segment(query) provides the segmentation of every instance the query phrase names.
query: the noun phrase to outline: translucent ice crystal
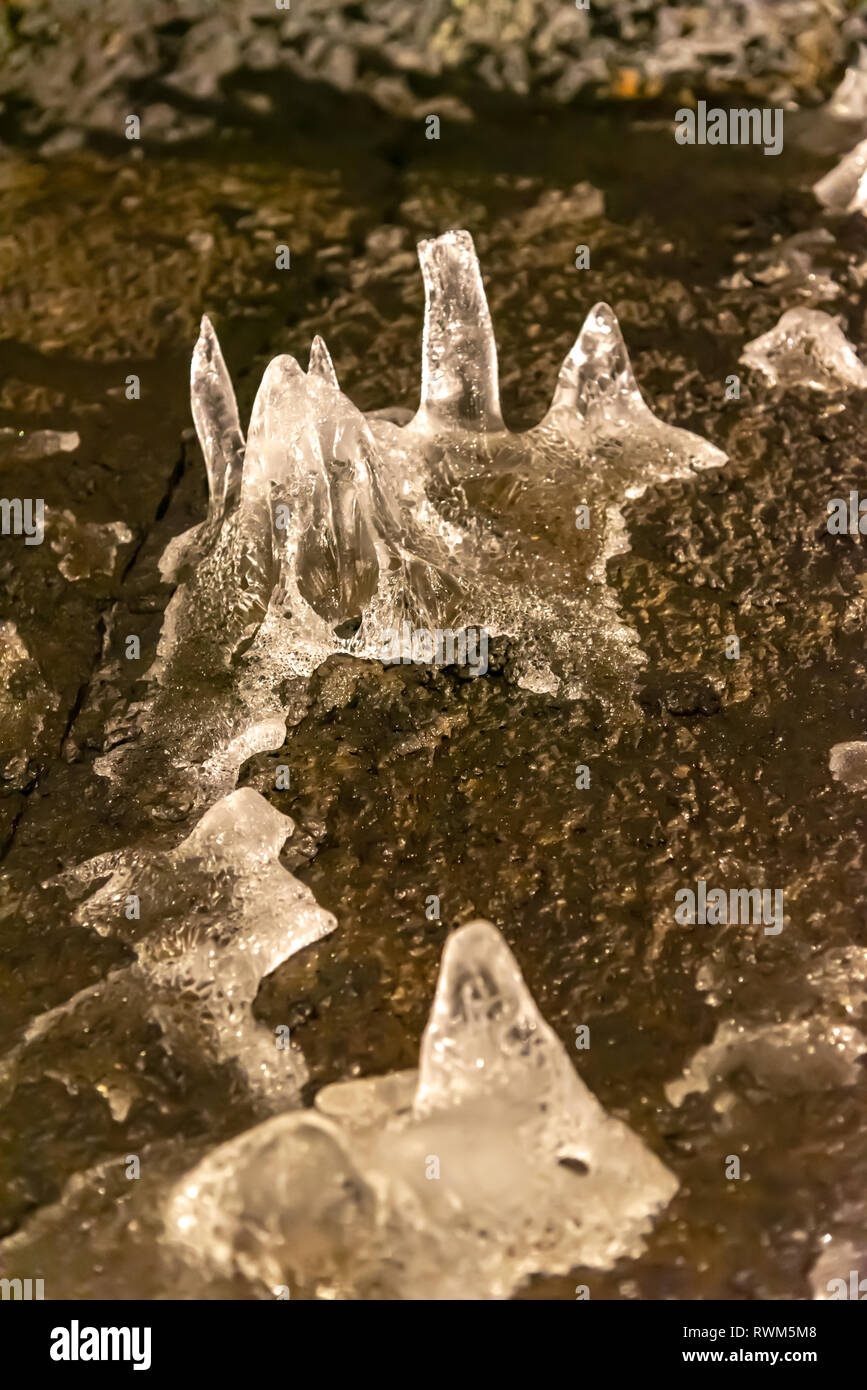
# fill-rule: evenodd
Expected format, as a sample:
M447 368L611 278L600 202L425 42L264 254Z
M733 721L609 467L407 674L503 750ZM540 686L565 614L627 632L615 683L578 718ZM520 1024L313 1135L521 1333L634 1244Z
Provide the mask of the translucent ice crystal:
M798 307L784 313L775 328L746 345L739 359L750 367L764 374L772 384L785 388L803 386L825 391L867 388L867 370L835 320L823 311Z
M867 214L867 139L860 142L827 174L814 185L814 192L818 200L831 212L841 214L858 213Z
M297 1048L278 1046L277 1037L256 1022L251 1009L262 980L293 954L334 930L336 919L317 905L310 890L280 865L278 855L294 824L252 789L244 787L215 804L182 843L168 852L119 851L89 861L66 876L82 883L108 875L108 879L75 910L76 921L102 934L123 939L136 953L136 965L113 973L109 985L96 984L33 1022L1 1070L10 1082L28 1046L42 1038L50 1027L107 988L135 986L170 1045L182 1051L191 1047L215 1062L233 1062L245 1076L251 1091L275 1111L296 1103L298 1087L307 1077Z
M166 1236L204 1269L241 1273L256 1285L292 1285L329 1297L503 1298L534 1271L563 1272L580 1265L608 1267L621 1256L638 1254L651 1219L677 1191L676 1179L625 1124L607 1115L574 1070L564 1048L541 1016L500 933L487 922L474 922L456 931L446 945L431 1016L422 1042L419 1071L327 1087L317 1098L318 1113L279 1117L217 1148L174 1188L166 1208Z
M454 231L419 245L426 295L420 406L403 426L390 411L363 415L340 390L328 350L317 337L306 374L291 356L276 357L264 371L244 445L232 388L212 327L205 319L191 369L194 417L208 472L210 503L206 522L171 543L161 563L164 576L182 581L168 606L147 702L132 714L138 753L164 749L174 781L189 767L192 796L229 791L243 757L280 746L285 719L301 709L309 674L333 652L379 660L396 632L476 629L513 637L513 673L526 688L575 698L595 694L608 706L627 706L640 653L605 581L606 560L627 544L622 506L650 485L724 462L725 454L693 434L659 422L640 396L615 316L605 304L592 309L562 370L551 408L539 426L519 435L505 429L500 408L495 340L476 254L468 232ZM107 754L96 768L121 782L136 745Z

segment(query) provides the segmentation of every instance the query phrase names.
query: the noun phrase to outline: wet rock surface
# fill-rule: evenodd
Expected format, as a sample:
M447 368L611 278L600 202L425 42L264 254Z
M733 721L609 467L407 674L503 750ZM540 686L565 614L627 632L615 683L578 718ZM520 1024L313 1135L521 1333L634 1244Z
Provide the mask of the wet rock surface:
M596 1297L810 1297L809 1275L826 1234L845 1242L863 1229L867 1144L866 1092L839 1066L802 1085L741 1050L675 1105L668 1090L731 1019L755 1037L791 1022L808 1058L816 1037L867 1024L849 951L866 947L863 792L830 774L830 749L866 738L864 629L867 582L861 536L828 534L826 503L864 485L864 392L774 388L737 364L744 346L772 329L786 310L816 306L835 316L863 361L867 232L862 218L830 218L808 191L835 156L810 149L808 116L792 116L783 155L770 161L757 149L708 149L686 167L667 120L506 115L499 144L462 132L434 147L396 122L341 149L307 134L291 150L243 141L185 157L85 149L51 158L12 152L3 160L0 428L79 432L79 448L27 460L0 448L4 495L45 497L46 545L0 539L0 711L14 710L13 735L3 749L0 1047L12 1047L30 1020L131 962L125 944L82 926L74 889L47 880L93 856L135 844L142 853L171 852L193 829L190 804L152 791L146 771L119 811L93 763L124 736L128 708L152 659L170 591L156 565L167 541L205 517L205 477L189 422L188 361L202 311L214 317L246 417L265 362L286 350L303 359L315 332L326 337L343 387L362 409L417 406L422 292L413 250L416 239L465 225L477 243L499 348L504 415L511 428L533 425L547 409L558 368L590 306L604 298L617 313L645 399L664 420L700 433L729 454L726 469L655 487L625 509L631 549L608 562L608 581L648 660L636 680L634 718L614 721L603 705L531 694L513 684L509 639L496 639L488 675L331 658L319 671L281 750L249 759L239 778L296 823L281 860L339 925L265 979L253 1009L265 1029L287 1025L308 1066L307 1101L326 1084L414 1067L448 931L478 916L499 926L539 1007L606 1111L627 1123L680 1182L639 1260L529 1283L520 1296L570 1298L580 1282ZM41 1063L15 1086L0 1117L0 1232L9 1235L59 1199L68 1179L102 1164L110 1187L129 1153L162 1153L172 1178L188 1168L202 1147L233 1138L259 1115L229 1063L173 1054L153 1020L108 993L91 1004L85 1024L42 1039ZM784 929L677 922L674 895L699 881L784 890ZM117 1276L125 1297L153 1292L147 1261L119 1252ZM90 1287L92 1254L68 1250L67 1287ZM291 246L291 270L275 270L275 245ZM727 1156L741 1156L742 1181L726 1180ZM590 268L575 269L575 245L590 246ZM730 375L741 374L739 397L725 398ZM440 898L440 920L425 915L429 895ZM582 1024L591 1047L574 1048Z

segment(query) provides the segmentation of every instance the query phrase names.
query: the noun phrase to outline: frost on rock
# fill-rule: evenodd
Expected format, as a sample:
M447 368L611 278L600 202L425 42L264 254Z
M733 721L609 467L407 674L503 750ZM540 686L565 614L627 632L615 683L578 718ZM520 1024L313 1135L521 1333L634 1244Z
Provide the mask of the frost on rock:
M240 1272L255 1285L302 1287L317 1297L503 1298L534 1272L563 1272L580 1265L610 1267L619 1257L638 1255L652 1216L672 1199L678 1181L625 1124L608 1116L576 1073L564 1048L541 1016L500 933L486 921L464 925L447 941L432 1011L421 1047L419 1071L326 1087L317 1098L317 1112L275 1118L216 1149L175 1186L166 1206L166 1235L205 1271Z
M867 791L867 742L854 741L835 745L830 749L829 768L835 780L855 791Z
M580 698L595 694L609 707L628 708L634 672L643 658L605 580L606 561L627 545L622 506L650 485L723 463L726 455L703 439L657 420L640 396L614 313L604 304L592 309L562 370L552 407L538 427L517 435L505 429L500 411L496 348L478 262L470 234L457 230L418 247L426 291L421 400L417 413L400 426L393 410L362 415L342 392L324 342L316 338L306 373L291 356L276 357L265 370L244 444L232 387L213 329L206 318L192 361L193 412L210 484L208 519L171 543L162 560L163 577L180 582L166 613L148 700L132 712L131 745L116 748L96 765L120 785L130 758L158 754L168 761L174 786L184 773L193 799L229 791L246 756L282 746L286 719L300 718L308 676L332 653L380 660L407 623L412 631L483 629L513 638L512 670L520 683L531 690Z
M867 388L867 371L836 321L829 315L819 310L799 308L784 312L775 328L746 345L740 360L750 367L764 374L773 385L785 388L804 386L823 391Z
M819 202L831 212L836 214L867 213L867 139L860 142L828 173L815 184L813 190Z
M136 963L36 1019L0 1069L0 1079L14 1080L29 1046L41 1039L54 1024L108 990L132 990L164 1032L167 1044L175 1051L237 1065L252 1092L273 1110L290 1107L307 1075L300 1053L291 1046L278 1047L276 1037L254 1019L252 1007L262 979L299 950L333 931L337 920L318 906L310 890L280 865L278 855L294 824L252 789L244 788L215 803L184 842L168 852L121 851L98 857L70 872L66 879L85 883L109 875L106 881L77 907L74 917L79 924L122 940L135 951Z

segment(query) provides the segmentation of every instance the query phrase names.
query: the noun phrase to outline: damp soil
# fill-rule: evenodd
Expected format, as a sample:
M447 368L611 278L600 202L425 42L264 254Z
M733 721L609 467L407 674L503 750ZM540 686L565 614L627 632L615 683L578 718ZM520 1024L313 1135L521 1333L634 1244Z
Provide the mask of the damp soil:
M155 564L168 539L204 517L207 481L189 417L188 362L202 311L214 318L246 419L264 364L278 351L305 358L313 333L325 335L344 390L361 409L417 405L423 296L414 242L455 226L476 239L498 343L504 415L513 429L533 424L547 410L559 365L589 308L601 298L615 309L646 399L661 418L700 433L729 452L726 468L656 488L626 508L631 550L609 562L608 581L646 656L629 720L606 715L604 698L579 705L521 690L509 679L509 640L493 643L488 675L331 659L314 676L308 708L277 753L251 758L239 776L296 822L282 858L340 924L265 980L255 1009L265 1028L287 1023L309 1066L308 1101L326 1083L415 1065L445 937L459 923L486 916L504 932L534 997L603 1105L629 1123L677 1175L681 1186L637 1262L529 1283L518 1297L568 1299L585 1283L594 1298L802 1298L823 1237L862 1223L867 1176L867 1095L863 1087L777 1087L742 1066L674 1108L663 1091L730 1014L754 1029L832 1007L811 994L806 971L826 951L866 945L864 799L829 776L830 746L867 736L864 647L867 572L861 540L826 533L826 501L862 486L867 432L862 396L773 395L736 363L743 346L813 292L806 280L761 273L781 240L826 226L808 188L847 143L808 112L787 115L785 151L678 147L667 114L655 108L552 112L496 106L473 126L443 126L442 139L346 101L320 121L230 130L225 139L167 150L106 142L46 161L11 138L0 167L0 428L78 430L76 452L29 460L0 455L4 496L44 496L49 521L43 546L0 541L0 621L12 621L29 654L2 706L11 719L0 752L0 1049L11 1045L29 1020L125 962L124 947L75 927L68 895L45 880L87 857L131 842L93 769L152 659L169 590ZM163 1050L157 1026L123 1009L74 1039L67 1028L43 1044L44 1076L19 1085L0 1116L0 1236L58 1198L73 1174L170 1139L195 1150L232 1136L256 1118L240 1084L206 1062L187 1070ZM783 888L787 919L778 937L748 926L679 926L674 893L699 881ZM840 287L822 307L841 316L854 343L864 343L866 233L851 220L809 249L814 269ZM135 841L144 848L180 841L192 828L183 809L139 787ZM86 528L120 521L131 531L106 562ZM122 1121L106 1104L105 1077L125 1076L134 1098ZM291 270L275 269L277 243L291 247ZM77 1251L63 1250L67 1283L74 1286ZM741 1157L742 1180L726 1180L728 1156ZM128 635L140 637L140 660L125 659ZM726 400L726 378L741 376L740 398ZM590 268L575 269L576 246L589 246ZM579 1026L590 1026L590 1049L574 1049ZM290 767L290 790L277 790L277 767ZM576 765L590 768L590 787L576 787ZM740 637L740 658L725 656L730 633ZM126 399L129 376L140 378L140 399Z

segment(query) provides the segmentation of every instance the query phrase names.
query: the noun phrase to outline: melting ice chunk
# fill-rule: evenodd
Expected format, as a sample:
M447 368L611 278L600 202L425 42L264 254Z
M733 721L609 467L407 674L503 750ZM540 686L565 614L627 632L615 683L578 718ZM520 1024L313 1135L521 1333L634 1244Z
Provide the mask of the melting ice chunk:
M772 384L785 388L803 386L825 391L867 388L867 371L836 321L828 314L815 309L798 308L784 312L775 328L746 345L739 359L750 367L763 373Z
M673 1105L679 1106L689 1093L707 1091L735 1069L746 1068L760 1084L774 1090L791 1093L856 1085L864 1075L858 1059L867 1051L867 1041L857 1028L840 1020L857 1018L867 998L867 951L864 947L848 946L827 951L812 961L804 971L805 982L815 997L803 1006L804 1016L781 1023L747 1022L730 1017L719 1023L712 1041L697 1051L679 1079L666 1085L666 1094ZM699 975L699 987L706 990L711 983L706 969Z
M327 1087L316 1100L319 1114L279 1117L218 1148L176 1186L166 1206L167 1235L194 1259L229 1274L235 1268L255 1283L300 1285L331 1297L438 1298L501 1298L533 1272L563 1272L582 1264L606 1268L622 1255L639 1253L652 1216L672 1198L678 1181L623 1123L608 1116L575 1072L564 1048L538 1012L508 948L493 925L477 921L458 930L447 943L429 1024L422 1043L419 1072Z
M835 780L856 791L867 791L867 742L854 742L836 744L830 749L829 768Z
M310 890L281 866L278 855L294 825L252 789L244 787L212 806L187 839L170 852L119 851L87 861L65 877L83 883L108 874L108 880L76 908L75 919L103 935L118 936L134 949L138 962L35 1020L0 1070L0 1079L12 1079L29 1044L39 1041L59 1018L69 1016L104 990L131 985L165 1033L168 1044L181 1052L192 1048L217 1062L233 1062L245 1076L252 1093L274 1110L297 1104L298 1087L307 1077L299 1052L291 1046L278 1046L277 1038L254 1020L252 1007L262 979L299 950L334 930L336 919L318 906Z
M867 214L867 139L860 142L827 174L815 184L813 190L818 200L831 212L841 214L858 213Z
M609 306L601 302L592 308L561 370L551 408L544 422L580 450L589 475L609 466L613 452L618 457L627 497L640 496L651 483L688 475L691 470L719 466L727 460L723 452L696 435L660 421L647 406L638 387L616 316Z

